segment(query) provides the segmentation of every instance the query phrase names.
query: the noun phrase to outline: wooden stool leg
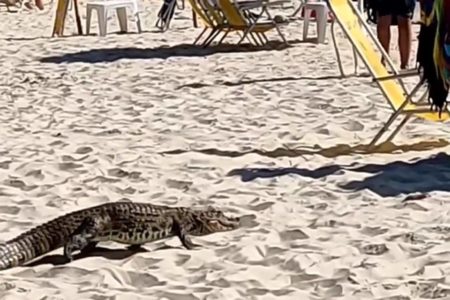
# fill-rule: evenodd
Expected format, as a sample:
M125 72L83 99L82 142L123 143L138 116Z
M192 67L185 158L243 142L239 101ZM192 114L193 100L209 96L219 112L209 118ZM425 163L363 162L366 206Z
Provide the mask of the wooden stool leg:
M69 0L58 0L55 17L54 27L53 30L52 37L57 36L62 36L63 34L66 15L67 15Z
M78 0L73 0L75 14L76 22L78 33L79 35L83 35L83 31L82 27L81 20L78 7Z
M196 14L194 10L192 10L192 17L193 21L193 25L196 29L198 27Z

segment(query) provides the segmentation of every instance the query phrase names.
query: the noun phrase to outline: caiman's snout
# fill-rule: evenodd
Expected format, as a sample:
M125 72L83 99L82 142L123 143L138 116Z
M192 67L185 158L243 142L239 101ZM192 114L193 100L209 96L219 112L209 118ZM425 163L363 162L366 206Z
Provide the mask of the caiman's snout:
M203 231L202 234L209 234L213 233L218 232L228 231L236 229L238 227L238 223L221 220L210 220L208 221L207 221L202 231Z
M222 218L214 221L213 219L211 222L213 224L209 225L213 227L215 226L215 231L226 231L235 229L239 227L240 223L240 218L228 217L223 216Z
M240 218L236 217L230 217L226 216L223 212L210 207L205 211L204 211L197 216L197 230L193 230L193 235L197 234L201 235L208 234L216 232L230 231L236 229L240 226Z

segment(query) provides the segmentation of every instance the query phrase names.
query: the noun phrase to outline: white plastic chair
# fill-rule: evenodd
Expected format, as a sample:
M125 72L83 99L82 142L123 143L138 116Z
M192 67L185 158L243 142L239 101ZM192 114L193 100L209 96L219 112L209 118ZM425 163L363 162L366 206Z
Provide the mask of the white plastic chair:
M327 21L328 21L328 7L326 1L316 1L318 2L305 1L303 4L304 10L303 39L306 40L308 35L309 24L311 16L312 11L315 11L318 37L317 40L318 43L324 43L325 41Z
M96 1L88 1L86 7L86 34L88 35L90 31L90 27L92 14L92 10L96 10L97 12L99 27L99 32L100 36L105 36L107 33L107 19L109 10L115 9L119 22L121 32L128 32L127 15L127 8L130 9L134 17L138 32L140 33L142 32L138 9L137 0L98 0Z

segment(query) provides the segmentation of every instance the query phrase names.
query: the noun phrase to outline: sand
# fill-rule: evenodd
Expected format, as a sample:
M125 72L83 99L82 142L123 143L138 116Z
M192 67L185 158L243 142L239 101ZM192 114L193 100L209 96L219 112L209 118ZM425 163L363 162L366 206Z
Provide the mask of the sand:
M178 11L169 31L160 34L153 26L160 2L141 2L144 33L116 34L117 22L112 17L108 36L51 38L55 2L44 10L14 14L1 11L0 46L0 137L0 240L6 240L30 228L64 213L94 205L123 199L169 205L196 206L213 205L232 215L244 216L243 227L235 231L194 238L203 247L190 251L183 249L176 238L145 245L147 252L133 253L114 243L103 244L104 250L66 264L60 264L62 249L55 251L32 265L0 272L0 294L1 299L288 299L450 299L450 256L447 244L450 227L450 211L447 205L450 174L447 137L450 131L448 125L415 120L407 125L394 142L373 153L359 152L360 146L368 143L392 111L362 66L358 75L340 79L332 45L301 42L302 22L296 19L283 30L294 46L285 50L226 51L215 49L200 50L190 45L200 30L192 28L190 10ZM353 71L351 48L339 30L338 37L347 74ZM272 172L252 172L251 168L279 168L279 175ZM76 32L72 16L65 34ZM275 13L289 15L294 7L287 7ZM397 48L392 44L394 60L398 63ZM83 4L81 10L84 23L85 8Z

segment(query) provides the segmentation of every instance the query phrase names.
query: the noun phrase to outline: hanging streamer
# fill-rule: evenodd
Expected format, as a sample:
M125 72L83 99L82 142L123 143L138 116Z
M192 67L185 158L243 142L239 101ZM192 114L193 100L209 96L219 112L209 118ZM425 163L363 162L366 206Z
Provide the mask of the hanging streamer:
M440 116L447 103L447 98L449 89L450 77L450 40L449 36L450 28L450 0L420 0L421 10L421 26L418 41L417 63L422 74L422 80L428 84L429 92L429 100L432 106L432 110L437 108Z

